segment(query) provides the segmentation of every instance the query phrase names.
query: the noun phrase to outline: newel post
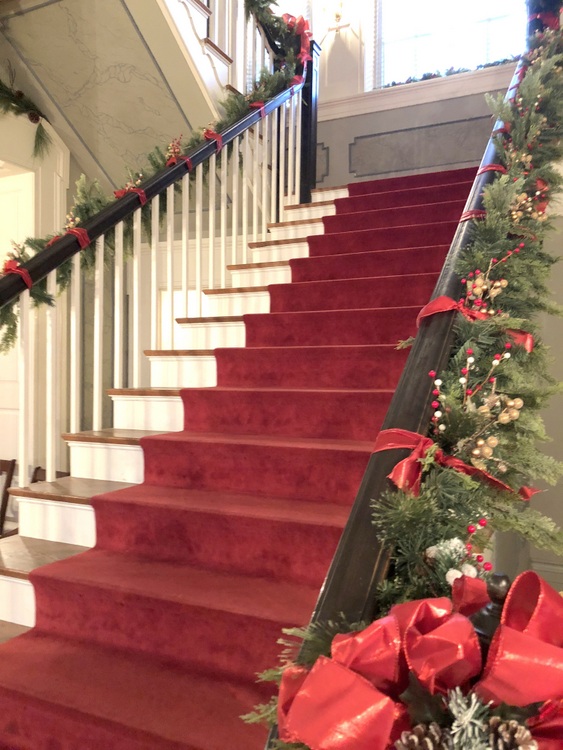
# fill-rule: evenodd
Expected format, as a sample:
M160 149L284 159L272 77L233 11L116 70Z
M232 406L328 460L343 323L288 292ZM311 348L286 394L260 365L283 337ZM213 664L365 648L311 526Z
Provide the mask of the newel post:
M306 67L305 83L302 96L302 124L300 194L299 199L300 203L311 203L311 192L316 184L317 121L319 80L319 58L321 47L312 39L310 45L310 55L312 59L307 62Z

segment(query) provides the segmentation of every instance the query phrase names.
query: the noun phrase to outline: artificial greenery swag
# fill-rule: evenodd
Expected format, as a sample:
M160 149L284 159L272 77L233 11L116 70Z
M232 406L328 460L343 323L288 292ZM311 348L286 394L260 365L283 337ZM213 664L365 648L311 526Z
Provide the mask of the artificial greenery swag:
M540 334L539 314L561 314L561 308L551 301L547 282L556 259L544 250L544 240L553 227L548 205L561 190L562 178L556 166L563 156L563 36L560 30L546 30L532 36L529 51L522 57L520 81L509 99L488 97L489 103L500 125L494 136L497 148L494 180L483 192L483 210L473 216L471 241L458 264L460 299L442 298L421 313L426 315L457 308L454 346L445 371L428 373L433 385L432 417L426 435L411 434L413 452L391 476L393 487L371 501L377 536L392 556L388 576L377 592L374 625L347 627L351 631L362 630L359 641L347 640L345 651L350 656L373 628L386 630L391 615L422 601L448 602L461 585L485 585L494 573L486 554L493 532L513 531L534 546L563 555L563 534L553 521L530 506L535 490L527 483L542 480L554 484L563 471L562 465L538 450L537 444L547 439L540 411L560 386L549 374L549 356ZM544 721L547 708L534 705L529 711L501 706L495 709L459 681L437 694L411 675L411 687L401 695L384 690L408 716L403 732L386 747L479 750L517 748L537 750L539 744L532 738L534 722ZM304 679L308 679L292 721L273 745L280 750L299 750L308 746L295 727L305 725L304 715L317 715L303 696L314 694L313 683L321 693L335 660L342 641L334 630L346 631L346 626L318 623L301 633L286 631L293 639L294 653L283 652L279 667L260 676L283 686L280 694L245 717L248 722L283 723ZM559 614L548 626L560 634L563 602L553 594ZM554 713L561 718L563 689L554 686ZM394 636L386 634L381 658L383 664ZM347 722L338 725L339 747L352 747L340 733ZM352 727L363 710L350 704ZM376 659L372 651L368 679L377 672ZM310 656L309 641L324 643ZM326 707L326 715L332 720L335 713ZM365 716L375 709L364 706ZM317 726L324 724L320 711Z
M15 87L15 71L12 65L8 62L8 82L0 81L0 114L13 114L17 116L27 116L28 120L36 126L33 154L34 158L40 158L46 155L52 142L51 137L44 126L43 121L48 122L47 117L25 93Z
M253 14L270 39L274 53L274 72L263 71L249 93L245 94L231 89L221 103L223 114L221 118L206 126L193 131L189 139L175 138L165 150L159 145L146 155L146 164L142 171L131 171L124 192L138 188L142 181L155 175L179 158L185 157L206 142L206 133L221 133L250 112L255 104L267 102L289 87L299 67L307 61L303 46L310 35L306 23L287 14L282 17L274 14L270 7L272 3L246 0L245 8L247 15ZM81 225L115 200L119 191L113 196L107 196L97 180L89 181L83 174L77 182L73 205L69 212L63 232ZM36 150L38 154L44 153L50 138L39 120L44 117L27 97L13 88L14 76L10 67L10 85L0 84L0 111L13 111L17 114L27 114L32 121L39 118L36 140ZM16 301L0 308L0 352L9 350L16 342L18 321ZM22 265L37 253L45 249L52 236L44 238L27 238L22 244L14 244L6 259ZM34 305L54 304L54 300L46 291L46 283L43 281L33 285L29 291ZM57 270L57 286L59 294L67 288L71 280L72 264L67 262ZM94 267L96 248L90 244L80 252L81 266L85 271ZM124 250L127 258L132 250L132 220L124 221ZM105 236L104 251L106 263L111 264L115 248L112 231ZM151 230L150 208L147 204L142 210L143 227L149 237ZM166 210L166 194L159 201L160 216L164 217ZM220 162L222 152L217 156Z

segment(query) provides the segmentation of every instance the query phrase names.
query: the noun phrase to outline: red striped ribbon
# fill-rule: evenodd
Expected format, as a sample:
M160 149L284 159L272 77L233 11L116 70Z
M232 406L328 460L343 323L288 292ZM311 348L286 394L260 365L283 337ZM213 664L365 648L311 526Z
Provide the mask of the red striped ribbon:
M217 145L217 154L222 150L223 144L222 136L211 129L205 129L203 133L205 140L211 141L215 141Z
M123 197L129 193L136 193L139 197L141 205L142 206L146 205L147 200L145 192L143 189L135 187L127 187L119 190L114 191L114 196L118 199Z

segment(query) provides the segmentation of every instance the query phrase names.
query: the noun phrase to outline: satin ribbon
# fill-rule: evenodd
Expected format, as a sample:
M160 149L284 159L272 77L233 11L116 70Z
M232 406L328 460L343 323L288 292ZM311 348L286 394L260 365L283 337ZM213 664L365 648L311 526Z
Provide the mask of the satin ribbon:
M46 248L52 245L52 244L66 235L70 235L75 236L81 249L83 249L89 245L91 241L87 232L85 229L77 227L66 230L65 235L59 235L52 237L49 241L45 246Z
M470 605L468 599L462 596L459 608L446 598L420 600L397 605L384 617L357 633L336 636L333 640L331 658L321 656L310 671L298 666L289 667L283 674L278 705L279 737L286 742L303 742L314 750L387 750L410 725L403 705L396 700L405 687L409 669L430 692L443 694L456 687L465 688L482 670L480 646L473 625L459 610ZM559 643L562 638L563 599L532 570L516 578L503 609L501 624L493 640L484 670L475 689L483 701L513 705L543 704L538 716L527 723L541 750L560 750L563 733L563 649Z
M402 449L411 450L411 455L396 464L388 477L398 488L408 490L415 496L419 496L422 476L422 466L421 461L426 455L429 449L436 445L432 439L411 431L399 429L389 429L380 431L372 452L380 452L385 450ZM516 493L510 486L502 482L490 474L453 456L446 454L439 448L434 453L434 460L441 466L452 469L466 475L482 479L495 489ZM523 499L527 499L538 491L528 487L523 487L517 492Z
M138 195L142 207L145 205L147 201L146 195L144 190L140 188L131 186L115 191L114 192L114 196L119 199L130 193L134 193Z
M474 219L484 219L486 216L486 210L473 209L463 212L460 218L460 222L468 221Z
M165 166L167 167L176 165L179 161L183 161L190 172L192 171L193 167L191 159L189 157L180 155L181 156L173 156L168 159Z
M3 274L6 275L14 274L18 275L22 278L28 289L32 289L32 280L27 269L22 266L17 260L13 259L7 259L4 264L3 269Z
M265 106L263 101L261 101L251 102L250 107L252 109L259 109L260 111L261 118L263 119L266 117Z
M477 172L477 176L490 171L498 172L503 174L507 174L507 170L503 165L499 164L495 164L493 163L479 168Z
M287 24L290 31L293 31L296 35L300 37L300 51L297 56L297 58L300 62L304 63L312 59L309 53L309 38L313 35L310 30L308 21L301 16L297 17L287 13L282 16L283 21Z
M295 87L303 84L304 82L304 77L300 75L296 75L291 79L290 84L290 90L291 96L293 96L295 92Z
M493 136L499 134L510 135L512 127L510 123L506 123L501 127L493 130L492 133Z
M205 129L203 133L205 140L210 141L215 141L217 148L217 154L221 151L223 147L223 141L222 136L211 129Z
M454 687L465 684L480 673L482 664L478 639L469 619L454 611L451 599L437 598L404 603L393 607L388 616L376 621L359 633L338 635L333 639L331 659L322 655L309 672L300 667L291 667L285 671L281 682L278 706L278 725L280 737L284 741L303 742L314 750L386 750L410 725L404 705L394 700L408 684L408 671L412 671L430 692L444 694Z
M465 306L464 301L456 301L444 295L434 299L422 308L418 314L416 322L417 328L420 326L420 322L425 318L434 315L434 314L456 310L462 314L469 320L481 320L488 319L489 316L485 313L478 311L469 309Z
M534 20L540 20L544 26L550 29L555 30L559 29L559 14L550 12L544 12L542 13L533 14L528 17L528 21L530 22Z

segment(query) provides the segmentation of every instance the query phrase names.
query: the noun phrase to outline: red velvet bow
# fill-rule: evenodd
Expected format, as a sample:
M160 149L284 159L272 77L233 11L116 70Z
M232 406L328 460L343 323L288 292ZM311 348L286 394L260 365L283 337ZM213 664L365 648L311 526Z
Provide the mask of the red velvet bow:
M309 39L312 35L310 30L308 21L301 16L297 17L287 13L283 14L282 18L287 25L290 31L294 31L295 35L300 36L300 51L297 56L298 60L303 63L312 59L309 53Z
M489 164L482 167L481 166L477 172L477 175L480 175L484 173L492 171L501 173L506 175L507 169L503 165L499 164Z
M203 133L204 139L210 141L215 140L217 148L217 154L222 150L223 144L222 136L214 131L210 129L205 129Z
M463 212L460 218L460 222L468 221L474 219L484 219L486 216L486 210L473 209Z
M531 15L528 19L530 21L536 20L540 20L544 26L550 29L555 30L559 29L559 13L548 12L544 12Z
M190 172L191 172L193 168L192 163L190 158L186 156L178 155L180 156L172 156L167 160L166 165L167 167L176 165L179 161L183 161Z
M472 624L448 598L413 601L393 607L388 616L376 621L359 633L335 636L332 646L332 658L320 657L309 672L301 667L288 667L282 678L278 706L279 736L285 742L303 742L314 750L387 750L409 725L405 707L395 699L404 690L409 669L431 693L445 693L455 687L464 688L482 669L480 646ZM504 701L510 705L526 705L533 702L545 702L539 716L528 723L541 750L554 750L561 745L553 744L563 736L563 630L560 626L563 615L563 598L533 572L529 571L516 578L503 611L502 623L493 640L483 675L476 689L482 700ZM462 594L461 605L468 606ZM477 589L485 585L481 580Z
M260 110L261 118L264 119L266 115L265 110L264 102L262 101L251 102L250 107L252 109L258 109Z
M415 496L419 496L422 474L422 466L421 461L427 453L429 449L436 445L432 439L410 431L399 429L388 429L380 432L376 440L373 452L395 449L408 449L412 451L409 456L396 464L388 477L398 488L408 490ZM481 469L467 464L460 459L444 453L441 449L437 449L434 454L434 459L439 465L453 469L463 474L480 478L496 489L503 491L515 492L512 488ZM525 493L527 499L537 491L524 486L518 494Z
M19 261L12 259L8 259L4 262L3 271L3 275L15 274L20 276L23 280L28 288L31 289L32 285L32 280L29 274L28 270L20 265Z
M65 234L75 236L81 249L83 249L89 245L91 241L88 234L87 230L78 227L74 227L67 230ZM50 246L64 235L59 235L52 237L46 245L46 248Z
M302 85L304 82L304 77L300 75L296 75L291 79L290 84L290 90L291 96L293 96L295 92L294 90L296 85L297 86Z
M147 200L146 195L144 190L138 187L128 186L128 187L115 191L114 192L114 196L118 199L122 198L129 193L136 193L139 197L140 202L142 207L146 204Z

